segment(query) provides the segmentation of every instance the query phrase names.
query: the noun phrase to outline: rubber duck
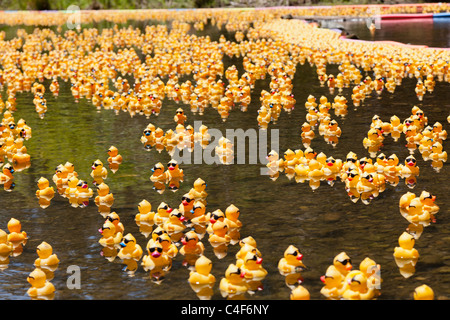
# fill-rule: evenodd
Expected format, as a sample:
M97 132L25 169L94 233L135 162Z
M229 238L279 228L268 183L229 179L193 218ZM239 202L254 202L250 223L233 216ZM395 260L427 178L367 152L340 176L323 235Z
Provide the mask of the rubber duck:
M391 124L390 135L396 143L401 136L402 131L403 133L403 124L398 116L394 115L390 118L390 126Z
M170 213L172 212L172 208L167 204L165 202L161 202L157 209L157 210L154 216L154 221L156 225L161 226L163 225L165 221L169 218Z
M218 220L212 225L212 229L213 233L209 235L209 239L208 240L213 247L216 247L222 245L227 245L231 242L231 238L228 234L228 229L229 231L228 225L223 221Z
M182 108L178 108L176 111L176 115L174 116L174 120L177 124L181 124L184 125L184 124L187 119L186 115L184 114L184 110Z
M34 265L37 267L41 267L48 266L53 267L59 264L60 261L55 253L54 255L52 251L53 250L51 245L44 241L37 247L37 253L39 257L35 260Z
M14 248L12 243L7 240L7 234L4 230L0 229L0 256L4 257L2 256L4 255L9 256L13 250Z
M421 204L422 202L423 210L426 211L430 212L430 214L435 214L439 212L439 206L435 203L436 197L429 192L424 190L422 192L419 197Z
M163 254L163 249L162 245L158 242L150 238L146 246L147 252L148 254L143 256L141 264L145 271L151 271L155 272L160 271L169 271L172 266L172 259L168 256Z
M3 166L2 171L0 174L0 184L5 184L14 179L13 173L15 172L15 171L12 165L8 163L7 163Z
M179 168L178 162L175 160L173 159L169 161L167 165L168 168L166 172L167 177L169 180L176 179L182 179L184 175L183 172L183 170Z
M340 273L345 277L352 268L351 261L350 257L344 252L342 252L335 256L333 260L333 264Z
M318 114L318 110L314 107L310 107L308 108L308 112L306 115L306 120L310 125L313 128L318 125L319 118Z
M116 231L116 227L115 226L111 221L107 220L98 231L101 233L102 237L98 241L101 245L105 247L108 246L113 247L118 244L122 241L123 235L121 232Z
M50 204L50 202L53 198L55 193L54 188L49 186L49 182L46 178L42 177L37 181L38 189L36 192L36 196L39 200L39 204L43 209L47 208Z
M243 263L246 255L250 252L255 253L258 257L262 256L260 252L257 248L257 246L256 242L254 238L250 236L244 238L239 241L240 248L238 252L237 252L235 256L236 258L236 265L240 267Z
M169 215L168 219L163 223L162 228L167 232L174 242L179 242L181 238L186 227L183 223L185 219L181 212L180 212L176 209L174 209Z
M207 213L206 216L207 220L210 222L207 228L207 232L210 234L214 233L213 232L213 226L217 221L221 221L224 222L225 216L225 215L222 210L219 209L215 210L215 211Z
M410 201L409 205L406 209L405 211L401 210L401 214L411 223L423 223L427 224L431 221L431 216L429 211L423 209L423 205L420 199L416 197Z
M324 284L324 285L319 292L328 299L336 300L341 298L343 292L345 287L344 284L344 277L334 265L332 265L327 268L325 275L321 276L320 279Z
M7 226L9 233L7 239L10 242L19 242L23 241L27 239L27 234L25 231L21 231L22 226L20 221L14 218L11 218L8 222Z
M152 171L152 175L150 177L150 181L155 182L166 182L167 180L167 173L162 163L158 162L160 163L155 164L151 170Z
M205 190L207 186L206 182L203 179L199 178L194 181L193 188L190 189L189 194L191 194L195 201L199 201L206 205L206 198L208 194Z
M434 300L434 292L432 289L432 288L425 284L422 285L417 287L416 287L413 293L413 296L414 300Z
M140 260L142 256L143 251L140 245L136 243L136 239L134 237L131 233L128 233L127 235L123 237L121 242L120 243L121 248L118 254L118 257L123 260L128 259L132 259L136 261Z
M269 170L269 175L282 171L283 171L284 167L284 160L279 158L278 154L275 150L271 150L266 157L266 158L268 162L266 166Z
M252 252L248 252L244 258L243 263L240 267L246 281L260 281L264 280L268 272L262 267L262 263L263 259L256 254Z
M298 285L295 289L292 290L290 296L290 300L310 300L310 294L308 290L304 287L302 285Z
M159 236L158 237L156 241L160 243L163 248L163 254L167 255L171 259L175 258L178 253L178 249L176 245L172 242L171 238L168 233L164 233Z
M89 189L87 182L83 180L79 180L77 184L77 189L78 203L79 207L83 208L89 205L89 199L93 197L93 191L90 187Z
M208 285L213 286L216 282L215 276L210 273L212 269L212 261L202 254L195 262L195 271L191 271L188 280L189 283L195 285Z
M295 246L291 245L285 250L283 258L279 259L278 268L279 272L283 275L287 275L293 273L297 273L302 271L307 268L302 261L303 256Z
M430 159L434 161L439 161L446 162L447 160L447 152L445 151L443 151L443 147L441 143L439 142L434 142L432 146L432 150L429 156Z
M347 285L342 294L342 300L372 300L375 296L374 289L367 287L367 278L363 272L359 270L351 270L345 278L346 285Z
M311 141L314 139L315 135L314 131L311 128L311 124L308 122L304 122L301 127L302 133L301 132L302 143L305 148L309 147L311 145Z
M98 194L94 199L94 201L97 207L100 214L105 215L109 213L114 202L114 196L111 192L110 194L110 189L108 185L106 183L102 182L101 183L97 185L97 194Z
M108 150L107 152L109 156L107 160L108 161L110 170L114 173L117 172L119 165L122 163L123 159L121 155L119 154L118 150L115 146L111 146Z
M411 192L408 192L404 194L400 197L399 203L399 207L404 209L408 208L410 203L412 199L416 198L416 196L415 194Z
M178 209L182 215L183 215L185 220L189 221L193 217L193 213L191 211L193 208L195 201L193 196L191 193L187 193L182 196L181 200L182 200L180 205Z
M411 155L407 157L404 162L405 164L400 166L400 173L404 176L408 176L413 175L418 176L420 171L419 167L417 167L417 161L414 156Z
M215 152L216 154L219 158L220 163L228 165L229 164L231 164L234 158L233 143L232 145L231 141L224 137L221 137L218 142L218 144L215 148Z
M382 283L381 274L381 268L379 264L378 264L373 260L368 257L367 257L360 263L359 268L359 270L364 273L367 279L367 287L370 289L374 289L374 296L376 297L380 295L381 281Z
M140 222L144 221L151 222L153 225L154 220L155 212L151 211L152 210L152 206L151 205L148 201L144 199L138 205L139 214L138 212L135 217L135 221L139 221Z
M204 246L202 242L200 240L198 235L195 231L191 230L191 231L186 232L181 240L181 241L183 245L179 250L180 254L184 255L185 256L198 256L202 255L204 250Z
M39 268L36 268L28 275L27 280L32 287L27 290L28 295L33 298L46 298L50 299L54 296L55 288L53 284L47 280L45 272Z
M415 240L413 236L407 232L403 232L399 238L398 240L399 246L400 247L395 247L394 252L394 257L398 259L418 259L419 255L418 250L414 248L415 242Z
M225 277L221 279L220 284L219 282L219 287L222 297L227 298L225 297L232 298L237 296L241 296L247 292L248 288L247 284L244 280L244 275L239 267L234 264L230 264L227 268L225 272Z
M103 182L103 180L107 178L107 170L103 165L102 161L98 160L97 160L93 162L92 166L92 170L90 174L90 175L94 180L93 184L99 184Z

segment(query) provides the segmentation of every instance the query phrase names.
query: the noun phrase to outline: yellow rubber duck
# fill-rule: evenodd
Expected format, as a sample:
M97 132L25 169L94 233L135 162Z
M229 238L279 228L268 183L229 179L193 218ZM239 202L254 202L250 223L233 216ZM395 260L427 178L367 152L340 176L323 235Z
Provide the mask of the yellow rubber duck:
M146 248L148 254L143 256L141 264L145 271L153 271L153 272L161 270L162 271L169 271L172 266L172 259L168 256L163 254L163 249L162 245L158 242L152 239L150 239L147 244Z
M215 281L216 281L215 276L211 274L212 266L212 261L202 254L195 262L195 271L191 271L188 280L189 283L195 285L214 285Z
M333 264L327 268L325 275L321 276L320 279L324 284L324 285L319 292L328 299L336 300L341 298L343 292L345 287L344 284L344 277Z
M98 160L94 161L91 167L92 167L92 171L91 171L90 175L94 180L94 184L99 184L104 181L103 180L107 178L107 169L103 166L103 162L102 161L97 159Z
M99 240L98 242L103 246L108 246L112 247L119 244L122 241L123 235L121 232L117 232L115 226L112 222L107 220L102 226L99 230L102 236Z
M293 273L298 273L302 271L306 268L302 261L303 256L295 246L291 245L285 250L283 258L279 259L278 268L279 272L283 275L287 275Z
M144 221L151 222L153 224L155 213L156 212L151 211L152 209L151 203L144 199L138 204L138 208L139 212L135 217L135 221L139 221L140 222Z
M232 298L237 296L241 296L248 291L248 286L244 280L244 276L240 268L234 264L230 264L227 268L225 272L225 277L221 279L220 284L219 282L219 287L222 297L227 298L225 297Z
M347 275L344 280L346 284L346 288L342 294L342 299L347 300L371 300L375 297L374 288L367 288L367 278L363 272L359 270L351 270Z
M154 216L154 220L155 224L162 227L165 222L169 217L169 216L173 209L167 204L165 202L161 202L157 209L157 210Z
M159 242L163 248L163 254L167 255L171 259L175 258L178 253L178 249L177 247L172 241L171 237L166 233L162 233L157 239L158 243Z
M166 182L168 177L166 172L163 164L159 162L160 163L155 164L151 170L152 171L152 175L150 176L150 180L153 182L158 182L158 181L162 182Z
M20 221L14 218L11 218L8 223L7 226L9 233L7 239L10 242L18 242L26 240L28 237L26 232L25 231L21 231L22 226Z
M261 252L257 249L256 245L257 245L255 240L253 237L249 236L239 241L240 248L238 252L237 252L235 256L236 258L236 265L240 267L244 262L244 260L248 252L255 253L258 257L262 257Z
M434 292L432 289L432 288L425 284L422 285L417 287L416 287L413 293L413 296L414 300L434 300Z
M120 222L120 218L118 214L114 211L107 215L105 221L109 221L113 223L116 229L116 232L124 233L124 226L122 222Z
M349 256L344 252L342 252L335 256L333 260L333 264L340 273L345 277L352 269L351 260Z
M182 215L183 214L176 209L169 214L169 215L168 219L163 223L162 227L169 235L172 239L173 241L178 242L179 242L181 238L186 227L183 222L186 218Z
M248 252L245 257L242 266L240 266L241 270L244 274L244 278L248 281L260 281L264 280L268 273L262 266L263 259L256 254L257 253Z
M180 254L185 255L192 255L199 256L203 254L204 250L204 246L202 242L200 240L196 232L192 230L187 232L186 232L181 240L181 241L183 245L179 250Z
M118 257L123 260L128 259L132 259L136 261L140 260L142 256L143 251L140 245L136 243L136 239L134 237L131 233L128 233L127 235L123 237L121 242L120 243L121 248L118 254Z
M227 245L231 242L231 238L228 234L228 229L229 231L228 225L223 221L218 220L214 223L212 227L213 233L209 235L209 236L208 240L213 247L216 247L222 245Z
M37 247L37 253L39 257L35 260L34 265L37 267L41 267L46 266L53 267L59 264L60 261L55 253L54 255L52 251L53 250L51 245L44 241Z
M37 181L38 189L36 192L36 196L39 200L39 203L41 207L45 209L46 208L50 205L50 202L53 198L55 193L54 188L49 186L49 182L46 178L42 177Z
M114 202L114 196L111 192L110 194L110 189L108 185L106 183L102 182L101 183L97 185L97 194L98 194L94 199L95 204L98 208L99 213L103 215L107 215L109 213Z
M292 290L290 296L290 300L310 300L310 294L308 290L304 287L302 285L298 285L295 289Z
M424 190L420 195L419 198L423 206L423 210L426 211L430 212L430 214L435 214L439 212L439 206L435 203L436 197L429 192Z
M41 268L37 268L28 275L27 280L31 286L27 291L28 295L33 298L47 298L51 299L55 292L55 288L53 284L47 280L45 272L40 269Z
M9 256L9 255L13 250L14 249L12 243L8 241L8 237L7 233L3 230L0 229L0 254L1 256L5 255Z
M394 252L394 257L398 259L418 259L419 257L419 252L414 248L415 242L415 241L414 237L410 234L406 232L403 232L399 239L398 238L399 247L395 247Z
M179 168L179 166L176 160L172 159L172 160L168 162L167 166L168 168L166 172L167 173L167 177L169 180L174 179L182 179L184 175L183 172L183 170Z

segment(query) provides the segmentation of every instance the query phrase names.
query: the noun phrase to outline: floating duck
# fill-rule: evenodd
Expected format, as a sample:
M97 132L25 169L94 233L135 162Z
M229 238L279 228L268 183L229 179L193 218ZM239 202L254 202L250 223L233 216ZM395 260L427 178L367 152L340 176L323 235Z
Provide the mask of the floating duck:
M263 259L256 254L257 253L248 252L245 257L242 266L240 266L242 273L244 274L244 278L250 286L250 282L255 282L259 284L260 281L264 280L268 272L263 268L262 263Z
M27 280L31 286L27 291L28 295L33 298L43 298L50 299L54 296L55 288L53 284L47 280L45 272L39 268L37 268L28 275Z
M174 116L174 120L177 124L181 124L184 125L184 124L187 119L186 115L184 114L184 110L182 108L178 108L176 111L176 115Z
M91 176L94 180L93 184L99 184L103 182L103 180L107 178L107 170L103 165L102 161L98 160L97 160L93 162L92 167Z
M347 275L343 281L346 282L346 286L342 294L342 299L347 300L372 300L375 296L374 289L368 288L367 283L367 278L363 272L359 270L351 270Z
M116 227L115 226L112 222L107 220L102 226L99 230L102 236L98 241L101 245L106 247L107 246L114 247L115 245L119 245L122 240L123 236L122 232L120 232L116 231Z
M304 287L302 285L298 285L295 289L292 290L290 296L290 300L310 300L310 294L308 290Z
M44 241L37 248L37 253L39 257L35 260L34 265L37 267L42 267L46 266L53 267L58 265L60 261L55 253L54 255L52 251L53 250L51 245Z
M159 236L158 235L157 241L162 245L163 249L163 254L168 255L171 259L175 258L178 253L178 249L176 245L172 242L171 238L168 233L164 233Z
M49 186L49 182L46 178L42 177L37 181L38 189L36 192L36 196L39 200L39 205L40 203L41 208L45 209L46 208L50 205L50 202L53 198L55 193L54 188Z
M102 182L101 183L97 185L97 194L98 194L94 199L95 204L98 208L99 213L105 216L105 215L109 214L112 206L114 202L114 197L112 193L110 193L110 189L108 185L106 183Z
M181 241L183 245L179 250L180 254L184 255L185 256L198 256L202 255L204 250L204 246L202 242L200 240L198 235L195 231L191 230L191 231L186 232L181 240Z
M429 192L424 190L420 195L419 197L421 204L422 202L423 210L427 211L434 215L439 212L439 206L435 203L436 197Z
M13 180L14 178L13 174L15 171L12 165L8 163L3 166L2 171L0 174L0 184L5 184Z
M166 173L163 164L159 163L155 164L153 168L150 170L152 171L152 175L150 176L150 180L153 182L166 182L167 180L167 171Z
M162 245L158 242L152 239L150 239L147 244L146 248L148 254L143 256L141 265L145 271L151 271L155 272L162 271L169 271L172 266L172 259L168 256L163 254L163 249Z
M283 275L287 275L293 273L298 273L302 271L307 268L302 261L303 256L295 246L291 245L285 250L283 258L279 259L278 268L279 272Z
M230 264L227 268L225 272L225 277L221 279L219 287L222 297L226 298L226 297L230 298L238 297L243 295L248 291L248 287L244 279L244 275L239 267L234 264Z
M120 243L121 248L118 254L118 257L123 260L128 259L132 259L138 261L142 256L142 249L140 245L136 243L136 240L132 234L128 233L127 235L123 237L121 242Z
M341 298L343 292L345 287L344 284L344 277L334 265L332 265L327 268L325 275L321 276L320 279L324 284L324 285L320 291L320 293L328 299L336 300Z
M195 201L191 210L192 216L190 217L190 221L194 229L194 230L198 235L198 236L202 238L205 233L208 226L209 222L205 213L206 213L206 209L205 205L201 202L199 201Z
M434 292L432 289L432 288L425 284L422 285L417 287L416 287L413 293L413 296L414 300L434 300Z
M83 208L89 205L89 199L93 197L93 191L90 187L89 189L87 182L83 180L79 180L77 184L77 188L78 202L79 207Z
M338 271L345 277L349 272L352 268L351 261L350 257L344 252L342 252L335 256L333 260L333 264Z
M178 242L179 242L183 235L184 229L185 231L186 227L183 223L185 219L181 212L179 212L176 208L175 210L171 211L167 220L163 223L162 227L169 235L172 239L173 241Z
M138 208L139 212L135 217L135 221L139 221L140 222L145 221L150 222L153 224L155 214L156 213L150 210L152 210L152 206L151 205L148 201L144 199L138 204Z
M21 231L22 226L20 221L14 218L11 218L8 223L7 226L9 233L7 239L10 242L20 242L26 240L28 237L26 232L25 231Z
M411 155L407 157L404 162L405 164L400 166L400 173L404 176L412 176L410 175L418 176L420 171L419 167L417 165L417 161L414 156Z
M167 177L169 180L176 179L183 179L184 174L182 169L180 169L177 161L172 159L167 165L168 168L166 172L167 176Z
M111 146L108 150L108 156L109 156L107 160L108 161L110 170L114 173L118 170L120 164L122 163L123 159L121 155L119 154L118 150L115 146Z
M155 224L162 227L166 220L168 220L169 216L172 211L172 209L169 205L164 202L161 202L157 209L157 211L154 216L154 220Z
M419 257L419 252L414 248L415 242L415 237L407 232L403 232L398 241L400 247L395 247L394 252L394 258L399 270L403 277L408 278L412 276L415 272L415 266Z
M195 201L199 201L206 205L206 198L208 194L205 190L207 186L206 182L203 179L199 178L194 181L193 188L190 189L189 194L191 194Z
M210 274L212 267L212 261L203 255L202 255L195 261L195 271L191 271L189 277L188 282L193 285L208 285L213 286L216 280L214 275Z

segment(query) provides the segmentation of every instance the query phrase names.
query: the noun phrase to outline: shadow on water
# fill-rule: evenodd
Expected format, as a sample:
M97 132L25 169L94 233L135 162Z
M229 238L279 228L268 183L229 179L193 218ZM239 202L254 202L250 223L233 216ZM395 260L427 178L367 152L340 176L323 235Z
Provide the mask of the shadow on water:
M306 184L289 180L282 174L275 182L260 174L261 164L210 165L182 164L186 178L177 192L166 191L162 194L157 193L149 179L151 167L158 162L167 163L171 157L165 152L145 151L139 139L149 121L165 131L175 127L173 117L178 106L185 109L189 125L198 120L210 128L216 128L225 133L226 129L257 129L256 116L259 106L259 93L270 84L267 79L257 81L248 112L232 111L227 122L222 123L217 112L209 107L203 116L190 114L188 106L165 100L159 117L130 116L122 111L118 116L109 110L97 111L88 101L82 100L75 105L68 83L61 83L60 97L56 98L47 93L48 111L44 120L39 119L34 109L31 93L17 95L18 111L13 115L17 119L24 118L33 130L33 137L25 143L32 158L32 167L16 174L16 188L11 192L0 192L0 228L6 230L6 224L11 217L19 219L30 237L21 256L12 258L7 269L1 272L2 299L28 299L26 277L34 269L33 262L37 258L36 247L43 241L50 243L61 261L52 281L57 290L56 299L198 299L187 281L189 270L181 265L182 256L175 257L172 269L160 285L154 284L140 267L133 278L125 273L119 259L110 264L100 253L98 229L104 221L92 200L87 208L71 208L66 199L56 195L48 209L40 209L35 194L37 181L42 175L51 181L56 165L72 161L78 174L92 186L89 174L92 162L98 158L106 163L108 147L115 145L123 156L124 162L115 174L109 172L106 182L115 198L112 209L118 213L125 227L125 233L132 233L144 249L147 241L134 221L138 203L145 198L155 209L163 201L174 207L178 206L184 193L188 191L199 176L208 183L208 211L225 208L232 203L240 208L242 224L241 237L252 236L257 242L264 259L263 265L269 273L264 282L264 289L250 298L255 299L289 299L290 291L276 267L286 248L292 244L298 247L304 256L303 260L308 269L302 273L304 286L310 291L312 299L322 299L320 279L336 254L344 250L352 258L355 268L367 255L381 265L383 282L381 299L411 299L414 288L424 283L431 286L438 297L450 298L450 215L445 203L449 190L449 172L447 163L438 174L416 154L420 170L417 186L411 191L402 180L396 187L389 187L368 205L351 202L341 181L336 181L333 187L323 183L315 192ZM382 98L370 97L355 111L350 103L346 119L337 118L343 133L335 149L318 136L314 139L311 146L314 150L343 160L351 150L360 158L368 155L362 144L374 113L386 121L395 114L402 120L409 116L413 105L421 106L431 123L441 122L446 130L450 129L446 119L449 108L448 83L437 83L434 93L426 96L420 104L414 94L415 81L407 78L393 95L383 91ZM409 191L419 194L423 189L437 195L437 202L441 209L436 223L426 229L415 245L421 255L413 278L403 279L392 256L398 237L409 224L399 213L398 202L401 195ZM302 148L300 126L305 120L306 111L303 106L308 95L333 97L326 88L320 87L314 67L299 64L293 82L297 108L290 114L282 113L278 123L268 128L279 130L280 152ZM217 285L229 264L235 262L236 245L230 247L225 258L217 259L205 237L205 255L213 261L213 273L217 280L212 299L222 299ZM382 151L388 155L395 153L401 161L409 154L402 141L395 143L388 136ZM67 269L71 264L81 267L81 290L67 288ZM216 42L220 34L216 28L207 25L201 35L207 34ZM225 67L235 63L242 75L242 59L224 57ZM432 45L444 46L448 40L444 37ZM350 102L351 89L345 89L343 93Z

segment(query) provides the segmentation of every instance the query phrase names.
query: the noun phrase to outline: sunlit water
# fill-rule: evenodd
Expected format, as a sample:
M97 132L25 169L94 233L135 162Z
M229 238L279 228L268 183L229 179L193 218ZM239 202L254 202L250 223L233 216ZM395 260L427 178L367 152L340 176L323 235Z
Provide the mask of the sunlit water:
M47 209L41 209L35 196L37 180L42 176L51 180L56 165L71 161L81 178L91 182L90 174L92 161L99 159L106 163L108 147L115 144L123 157L123 163L115 174L109 172L106 182L115 198L112 209L118 213L125 227L125 233L132 233L144 250L148 240L140 232L134 220L138 203L145 198L155 209L163 201L174 207L180 204L182 195L188 191L199 176L208 183L207 211L225 208L232 203L240 208L242 224L241 237L253 236L263 257L263 267L268 271L263 290L247 297L253 299L289 299L290 290L276 267L285 249L292 244L298 247L304 256L303 260L308 269L302 273L304 286L309 290L312 299L322 299L320 278L339 252L344 251L350 256L355 268L367 255L381 265L382 286L380 299L412 299L412 291L424 282L433 288L438 298L450 298L450 217L446 203L449 192L449 175L447 163L438 174L416 151L420 172L415 189L408 189L402 178L396 187L389 186L367 206L360 201L353 204L339 179L332 187L323 182L315 192L305 183L297 183L282 174L275 182L260 173L263 164L206 165L180 164L186 176L177 193L167 190L161 194L154 190L149 178L151 167L158 162L167 163L171 158L165 151L145 150L139 139L145 126L151 122L165 130L176 127L173 118L176 108L183 107L188 115L187 125L199 120L210 128L225 129L257 129L256 114L260 90L268 88L268 80L257 81L248 112L232 111L227 122L222 123L216 110L208 108L203 116L190 114L188 106L180 105L166 99L159 117L136 116L132 119L127 112L116 115L110 110L98 111L86 99L75 104L67 83L61 83L60 97L55 98L47 92L48 111L43 121L37 117L30 93L18 94L18 111L13 115L17 119L24 118L33 130L33 137L25 143L32 158L31 168L15 174L16 188L11 192L0 191L0 228L6 230L6 224L11 217L19 219L30 237L21 255L11 258L8 267L0 273L0 299L28 299L26 277L34 269L33 262L37 258L36 247L43 241L50 243L61 261L52 281L56 288L56 299L199 299L188 284L189 270L181 264L183 258L180 254L174 259L172 269L161 284L154 283L140 266L132 278L124 270L120 258L110 263L102 256L98 230L104 221L92 200L87 208L72 208L66 199L57 194ZM381 99L370 97L355 111L350 103L346 119L337 118L343 133L336 148L324 142L322 136L316 136L311 146L314 150L343 160L350 150L360 158L368 155L362 144L374 113L386 121L394 114L403 120L409 116L413 105L421 106L430 123L441 122L446 130L450 130L447 120L449 104L448 84L438 82L433 94L427 94L420 104L414 94L415 80L405 79L403 85L397 88L394 95L384 92ZM401 274L392 256L398 239L409 223L399 214L398 199L409 190L419 195L423 189L437 195L437 203L441 209L434 224L426 228L415 246L420 254L415 274L406 280ZM299 65L293 82L297 106L290 116L283 112L277 124L268 128L279 130L280 151L302 148L300 126L305 120L306 111L303 105L308 95L333 97L326 88L320 87L314 68ZM212 272L217 278L212 299L223 299L218 289L218 284L229 264L234 263L238 245L230 246L224 259L217 259L205 236L205 255L213 261ZM388 136L382 151L388 155L395 153L402 162L408 154L403 137L396 143ZM66 284L69 275L66 270L71 264L81 268L81 289L69 289ZM208 27L200 34L211 34L212 40L218 40L218 29ZM241 59L224 57L226 65L236 64L242 73ZM435 46L448 46L448 33L431 44ZM328 72L337 74L337 66L330 66ZM343 93L350 102L350 88ZM444 150L450 151L444 141Z

